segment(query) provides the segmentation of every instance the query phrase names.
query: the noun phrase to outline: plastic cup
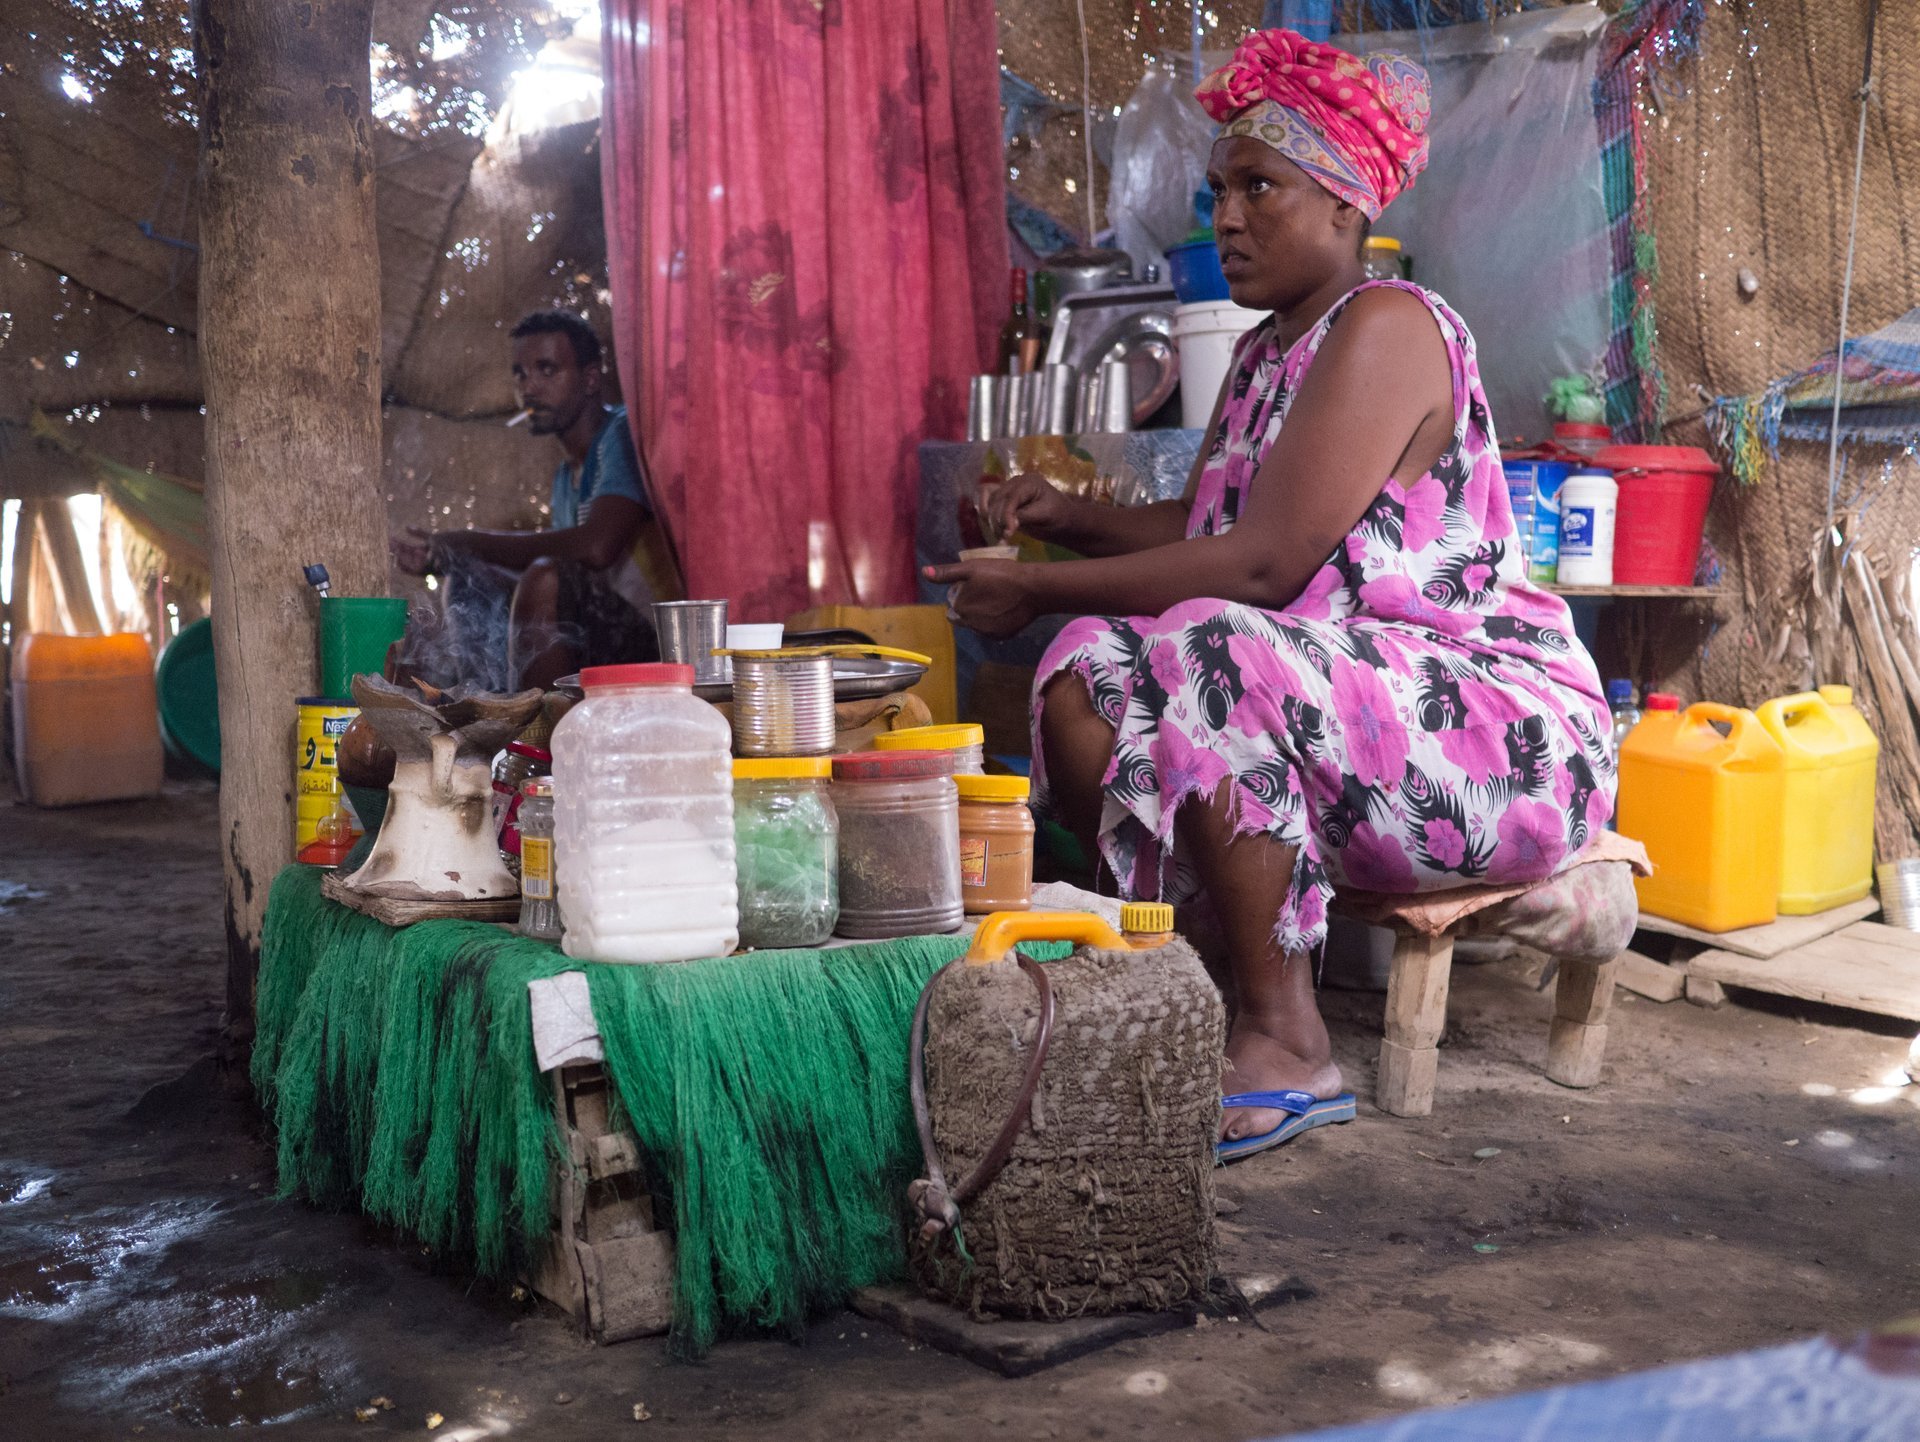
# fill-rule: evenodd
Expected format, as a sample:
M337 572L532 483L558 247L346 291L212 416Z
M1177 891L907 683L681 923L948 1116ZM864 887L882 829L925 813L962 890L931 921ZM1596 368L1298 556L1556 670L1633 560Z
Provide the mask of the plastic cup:
M383 675L389 647L403 636L407 625L407 602L402 598L330 597L320 599L320 692L325 698L350 701L352 676L359 674Z

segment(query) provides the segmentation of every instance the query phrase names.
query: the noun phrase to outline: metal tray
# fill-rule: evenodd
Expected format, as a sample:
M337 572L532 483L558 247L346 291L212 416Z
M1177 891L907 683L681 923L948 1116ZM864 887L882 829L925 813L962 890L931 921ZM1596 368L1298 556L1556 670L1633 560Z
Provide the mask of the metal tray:
M928 668L918 663L883 657L835 657L832 662L835 702L842 702L883 697L911 688L926 675ZM703 700L715 703L731 702L732 682L696 683L694 693ZM553 689L578 700L585 696L576 673L556 679Z
M1144 312L1163 314L1170 331L1172 315L1179 303L1171 285L1145 284L1109 288L1066 296L1055 305L1052 334L1046 362L1072 364L1078 373L1085 373L1096 345L1124 322Z

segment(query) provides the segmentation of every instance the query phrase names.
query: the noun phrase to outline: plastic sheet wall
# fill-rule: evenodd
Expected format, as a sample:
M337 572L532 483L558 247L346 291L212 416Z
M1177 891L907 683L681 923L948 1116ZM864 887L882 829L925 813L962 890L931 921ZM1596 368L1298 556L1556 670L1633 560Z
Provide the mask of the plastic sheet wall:
M1603 360L1609 328L1609 267L1601 160L1591 95L1606 16L1592 4L1428 31L1425 60L1433 83L1432 161L1426 174L1384 214L1375 231L1400 238L1415 258L1415 279L1438 291L1464 316L1480 343L1483 380L1500 434L1540 437L1550 424L1541 399L1554 376L1592 371ZM1356 52L1379 47L1421 52L1417 33L1344 37Z
M1433 79L1434 113L1431 168L1384 214L1375 232L1400 238L1415 259L1415 279L1439 292L1464 316L1480 341L1483 378L1501 435L1539 437L1550 424L1541 399L1554 376L1593 371L1603 359L1609 327L1609 271L1601 160L1591 96L1605 16L1596 5L1578 5L1426 31L1341 35L1336 40L1357 52L1383 47L1421 56ZM1116 139L1110 208L1119 242L1141 266L1184 237L1191 224L1191 194L1203 182L1212 128L1191 98L1190 61L1170 61L1146 76L1123 110Z

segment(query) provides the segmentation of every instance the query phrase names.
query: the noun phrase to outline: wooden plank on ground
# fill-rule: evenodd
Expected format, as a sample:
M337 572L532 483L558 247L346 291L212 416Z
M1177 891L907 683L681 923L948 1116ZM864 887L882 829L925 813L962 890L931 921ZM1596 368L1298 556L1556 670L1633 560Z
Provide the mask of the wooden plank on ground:
M1784 916L1766 925L1717 934L1703 931L1641 911L1637 923L1637 929L1694 941L1717 950L1760 959L1771 958L1865 920L1879 911L1879 902L1871 896L1828 911L1804 916Z
M1685 972L1628 949L1617 958L1616 984L1645 998L1664 1003L1679 999L1685 993Z
M1024 1376L1121 1341L1191 1326L1199 1313L1193 1308L1070 1319L1055 1322L1006 1319L976 1321L960 1309L927 1298L909 1284L860 1288L849 1300L854 1311L895 1328L908 1338L960 1356L1009 1377ZM1316 1294L1298 1279L1265 1276L1236 1278L1230 1287L1221 1287L1207 1311L1217 1315L1243 1314L1247 1304L1259 1311L1281 1303L1308 1299Z
M1864 921L1767 961L1717 950L1705 953L1689 962L1690 977L1920 1022L1920 934Z

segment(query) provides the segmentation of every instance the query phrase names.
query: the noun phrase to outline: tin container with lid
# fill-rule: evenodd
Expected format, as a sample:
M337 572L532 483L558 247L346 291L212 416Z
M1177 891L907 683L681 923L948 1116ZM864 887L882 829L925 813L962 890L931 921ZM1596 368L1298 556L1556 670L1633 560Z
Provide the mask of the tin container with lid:
M824 757L789 758L739 758L733 762L736 859L739 890L739 944L750 949L815 946L830 938L838 913L838 823L829 790L832 764Z
M855 940L950 932L961 925L965 915L961 883L959 809L950 751L871 751L834 757L832 799L839 823L839 912L835 933Z
M956 777L968 774L979 775L984 773L984 729L980 724L963 723L957 724L919 726L881 733L872 739L873 750L880 751L922 750L951 752L953 759L953 773Z
M1031 909L1034 826L1029 804L1030 782L1025 776L958 775L954 780L959 802L960 866L964 910L970 915Z

